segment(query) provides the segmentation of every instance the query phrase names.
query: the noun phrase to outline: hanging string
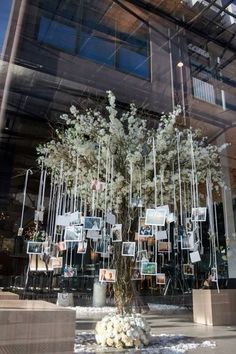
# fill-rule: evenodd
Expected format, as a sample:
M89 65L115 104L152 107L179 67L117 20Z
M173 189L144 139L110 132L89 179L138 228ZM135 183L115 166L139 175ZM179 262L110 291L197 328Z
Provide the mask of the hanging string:
M131 161L130 164L130 193L129 204L131 207L132 203L132 188L133 174L133 166Z
M144 209L146 210L147 205L146 204L146 193L147 179L147 175L146 177L147 172L147 168L146 164L147 164L146 160L146 156L145 155L144 164Z
M227 238L229 237L229 233L228 220L227 203L226 193L226 189L227 188L223 187L223 195L224 199L224 203L223 207L224 205L223 211L224 209L224 213L225 229L225 234Z
M58 182L57 187L57 200L55 214L54 232L53 233L53 241L54 243L56 239L57 221L57 217L59 214L59 207L61 194L61 190L62 186L61 187L63 175L63 160L61 160L60 173Z
M108 142L106 154L106 158L105 175L105 192L104 209L105 215L107 215L107 205L108 189L108 178L109 162L109 142Z
M72 260L73 250L72 245L73 247L73 242L71 242L70 245L70 267L72 267Z
M50 220L52 204L53 190L53 173L51 174L50 189L49 202L48 209L47 222L46 227L46 231L48 235L50 232Z
M112 156L111 159L111 175L110 190L110 197L111 213L113 209L113 186L114 170L114 156Z
M162 168L160 175L160 180L161 194L161 205L163 205L164 204L163 199L163 183L164 175L164 171Z
M42 189L43 183L44 168L44 164L42 161L41 166L40 180L39 187L38 195L37 206L37 210L40 210L41 202Z
M99 143L98 153L98 157L97 172L97 180L98 182L100 178L100 174L101 158L101 143ZM97 216L97 207L99 195L98 193L99 193L97 190L96 195L96 200L95 204L96 214Z
M45 196L46 182L47 174L47 170L45 167L43 178L42 194L41 203L41 211L44 211L44 202Z
M178 168L179 187L179 193L180 209L180 220L182 226L183 224L183 216L182 199L182 192L181 181L181 177L180 160L180 134L178 133L176 137L177 143L177 152Z
M78 180L79 164L79 157L77 153L76 162L76 173L75 177L74 192L74 204L73 211L75 212L77 208L76 205L77 207L77 197L78 189L77 191L78 187Z
M153 161L154 177L154 199L155 209L157 206L157 188L156 181L157 183L156 168L156 153L155 144L155 140L153 137Z
M219 250L219 241L218 226L217 213L217 209L216 202L214 202L214 215L215 227L216 241L216 245Z
M23 194L23 199L22 208L20 224L20 229L24 228L23 227L24 211L25 207L26 195L28 180L29 173L31 175L34 173L30 170L32 169L27 169L26 171L24 187Z

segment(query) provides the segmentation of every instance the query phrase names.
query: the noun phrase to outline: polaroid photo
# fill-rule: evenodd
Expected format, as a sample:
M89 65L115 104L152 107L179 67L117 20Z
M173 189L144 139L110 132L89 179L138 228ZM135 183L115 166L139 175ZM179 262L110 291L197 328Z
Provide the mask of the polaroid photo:
M167 222L169 223L176 222L176 217L174 213L170 213L168 214L167 215Z
M136 262L140 262L143 261L147 262L149 261L147 253L147 250L139 250L137 253L136 258Z
M112 242L122 242L122 224L116 224L112 226L111 231Z
M70 213L67 213L63 215L58 215L56 219L56 225L61 226L65 226L65 227L70 225Z
M59 251L65 251L67 248L66 242L59 241L57 245Z
M166 281L166 278L165 273L157 273L156 276L156 284L165 285Z
M70 224L72 224L81 225L82 223L82 219L81 221L82 216L82 212L76 211L70 214Z
M99 269L99 281L102 282L115 282L116 280L116 269Z
M186 218L185 223L186 232L190 232L193 231L193 226L194 228L192 220L189 216L189 218Z
M77 248L77 254L85 254L87 250L87 248L88 242L86 241L80 241L79 243L78 241Z
M43 252L43 242L40 242L28 241L27 248L27 254L42 254Z
M87 230L95 230L99 231L101 229L102 223L102 218L98 217L85 217L84 220L84 229Z
M211 281L213 282L217 282L218 278L217 268L213 267L215 268L211 268Z
M123 242L122 245L122 256L127 256L134 257L135 255L135 244L136 246L135 242Z
M18 229L17 236L22 236L23 234L23 230L25 230L21 227L19 228Z
M76 277L77 275L77 268L69 266L68 266L66 267L65 267L63 275L66 279L67 278Z
M172 248L171 242L159 241L158 244L158 252L163 253L167 252L171 252Z
M50 261L52 262L52 268L55 269L59 269L63 267L63 257L51 257Z
M97 240L101 238L102 238L102 236L99 231L93 230L87 230L87 235L85 236L89 239L92 239L96 241Z
M194 274L194 265L192 264L183 264L183 274L185 275L189 275L193 276Z
M35 210L34 215L34 221L37 222L43 222L44 214L44 212L43 211Z
M190 257L191 263L195 263L201 261L201 257L200 256L199 251L194 251L196 252L191 252L189 253Z
M155 209L160 210L165 210L166 211L166 215L167 217L170 213L169 205L163 205L159 206Z
M205 207L200 207L196 208L192 208L191 220L193 221L204 222L206 221L207 208Z
M194 233L192 230L191 232L187 232L184 236L181 237L181 248L182 250L187 249L192 250L194 247Z
M132 270L131 280L141 280L142 278L140 270L141 269L135 268Z
M153 262L141 262L141 275L156 275L157 273L157 263Z
M152 236L153 234L153 230L152 225L146 225L145 223L145 219L144 217L140 217L139 220L139 225L138 232L139 236L144 236L142 237L146 236L149 237L147 236Z
M78 242L83 240L83 227L78 225L71 225L73 226L68 226L65 228L65 232L64 241L67 242Z
M106 183L104 182L102 182L98 180L92 180L90 185L90 189L93 191L101 192L105 190L106 186Z
M108 253L108 244L107 240L103 239L101 239L97 241L96 244L96 253Z
M168 238L167 233L167 231L165 230L159 230L161 231L156 230L155 233L155 239L158 240L163 240Z
M166 215L167 212L166 209L147 209L146 212L145 224L148 225L164 226L165 225Z

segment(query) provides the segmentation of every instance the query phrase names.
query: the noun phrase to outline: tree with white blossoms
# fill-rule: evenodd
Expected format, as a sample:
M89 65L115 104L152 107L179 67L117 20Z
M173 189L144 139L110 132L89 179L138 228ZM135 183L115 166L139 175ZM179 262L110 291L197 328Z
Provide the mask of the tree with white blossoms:
M155 129L147 129L147 122L139 116L137 109L134 104L130 104L130 109L120 114L116 108L115 97L112 92L108 90L108 103L105 112L89 109L82 113L74 105L70 109L70 114L64 114L60 117L65 123L63 129L56 130L56 138L38 147L39 163L43 163L56 179L63 169L63 179L68 191L74 189L76 184L78 196L90 209L91 214L103 216L109 212L116 214L117 222L122 224L122 241L133 241L138 227L138 219L140 209L131 207L131 197L142 197L143 206L151 208L161 204L173 204L173 192L177 204L179 198L180 180L191 188L192 176L194 172L196 186L200 183L204 184L209 170L211 174L211 178L214 187L218 188L221 178L219 159L219 153L225 146L219 147L208 144L206 138L201 138L199 132L188 129L179 130L176 126L176 117L182 112L178 106L175 111L161 117L159 127ZM129 312L133 301L133 291L131 283L131 276L133 265L133 257L121 257L121 245L120 241L113 244L114 249L111 263L117 272L117 280L114 284L114 293L115 303L120 313ZM105 183L105 190L95 194L90 189L91 181L96 179Z

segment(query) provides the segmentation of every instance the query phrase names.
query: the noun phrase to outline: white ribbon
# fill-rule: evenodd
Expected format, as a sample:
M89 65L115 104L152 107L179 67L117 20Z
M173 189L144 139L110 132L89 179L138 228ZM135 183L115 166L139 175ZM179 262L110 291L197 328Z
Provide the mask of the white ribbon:
M26 170L25 181L24 186L23 197L22 210L21 214L20 227L21 229L23 226L24 210L25 209L26 193L27 189L28 179L29 174L33 175L32 174L34 173L30 170L32 169L28 169Z

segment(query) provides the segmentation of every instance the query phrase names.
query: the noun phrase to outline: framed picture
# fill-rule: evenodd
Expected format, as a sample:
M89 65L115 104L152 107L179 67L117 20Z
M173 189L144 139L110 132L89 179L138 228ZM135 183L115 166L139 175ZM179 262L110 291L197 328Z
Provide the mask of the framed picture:
M27 254L42 254L43 252L43 242L40 242L28 241L27 248Z
M147 209L146 212L145 224L147 225L151 225L164 226L165 224L167 210L165 209Z
M166 278L165 273L157 273L156 276L156 284L158 284L165 285L166 281Z
M112 226L111 231L112 242L122 242L122 224L116 224Z
M158 244L158 252L171 252L172 247L171 246L171 242L159 241Z
M78 241L77 248L77 253L81 254L85 254L87 250L87 241L80 241L79 243Z
M186 275L192 275L190 276L194 275L194 265L192 264L183 264L183 274Z
M207 208L205 207L199 207L197 208L192 208L191 220L194 221L202 222L206 221L206 216Z
M87 230L100 230L102 225L102 218L96 217L85 217L84 220L84 229Z
M141 262L141 275L156 275L157 273L157 263L153 262Z
M147 250L141 250L137 252L136 261L137 262L145 261L147 262L149 261L147 253Z
M123 242L122 245L122 254L123 256L127 256L134 257L135 255L135 244L136 246L135 242Z
M116 270L114 269L99 269L99 281L102 282L115 282L116 280Z
M74 225L72 226L68 226L65 228L65 232L64 241L67 242L77 242L82 241L83 237L83 230L82 226Z
M141 280L142 278L140 270L141 269L135 268L132 270L132 274L131 279L134 280Z
M145 219L144 217L140 217L139 219L139 223L138 234L140 236L152 236L153 234L153 230L152 225L146 225L145 223Z

